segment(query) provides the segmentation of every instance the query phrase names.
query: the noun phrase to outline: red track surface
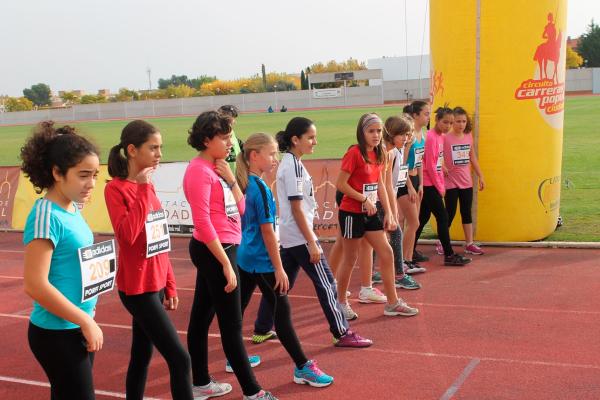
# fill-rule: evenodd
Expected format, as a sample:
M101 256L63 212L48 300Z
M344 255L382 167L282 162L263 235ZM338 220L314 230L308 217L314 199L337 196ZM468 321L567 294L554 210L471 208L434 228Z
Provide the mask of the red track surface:
M302 273L291 295L295 324L308 356L317 359L322 369L335 377L335 383L329 388L320 389L296 385L291 380L293 368L290 359L278 342L247 346L249 353L262 355L263 363L254 370L261 385L275 393L281 399L300 399L317 396L321 399L595 399L600 399L600 295L600 250L519 249L486 248L487 253L465 268L452 269L439 266L439 256L433 256L426 273L416 277L423 286L421 290L399 292L409 303L420 308L420 315L410 318L382 317L382 305L352 305L360 316L351 327L376 342L370 349L353 350L334 347L312 286ZM48 380L28 349L26 334L31 301L22 292L22 250L20 233L1 233L0 241L0 287L2 291L0 322L3 343L0 349L0 399L49 399L49 389L39 385ZM100 298L96 320L104 327L105 343L103 350L97 354L94 372L96 390L111 393L97 394L98 400L122 397L130 343L130 318L113 292ZM187 239L175 239L172 255L179 290L180 308L171 315L184 341L196 272L187 257ZM235 391L222 399L241 399L241 391L233 375L224 373L224 357L215 323L209 345L210 370L216 379L233 383ZM151 366L146 393L149 398L170 399L167 366L157 352ZM249 337L257 305L258 295L247 310L244 332ZM354 273L351 290L358 291L358 273ZM433 249L424 247L426 253L431 254Z

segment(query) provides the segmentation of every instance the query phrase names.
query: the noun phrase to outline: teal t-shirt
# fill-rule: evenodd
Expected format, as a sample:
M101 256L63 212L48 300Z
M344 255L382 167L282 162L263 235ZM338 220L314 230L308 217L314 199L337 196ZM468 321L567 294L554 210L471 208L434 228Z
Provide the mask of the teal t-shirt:
M25 227L23 241L25 245L36 239L46 239L51 241L54 247L48 277L49 282L57 289L73 304L92 316L97 301L97 297L81 303L82 291L82 278L78 253L78 249L93 244L93 234L77 207L74 214L45 199L37 199L27 219ZM51 313L34 301L33 310L30 316L31 322L38 327L57 330L78 328L78 326Z
M237 262L240 268L247 272L254 273L270 273L274 272L274 268L272 264L265 245L260 226L265 223L269 223L273 224L275 230L276 216L276 204L272 192L263 180L250 174L245 196L246 200L245 212L242 218L242 238L241 243L237 251Z
M407 163L409 170L420 167L422 164L422 160L424 155L425 139L426 134L422 132L421 140L417 141L415 137L409 151L407 159Z

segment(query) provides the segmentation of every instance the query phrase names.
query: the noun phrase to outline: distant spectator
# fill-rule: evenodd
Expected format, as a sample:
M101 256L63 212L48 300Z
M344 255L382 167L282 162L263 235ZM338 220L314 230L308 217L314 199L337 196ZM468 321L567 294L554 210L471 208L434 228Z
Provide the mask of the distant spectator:
M287 112L287 108L284 104L281 108L280 112Z
M273 106L269 106L267 110L269 114L270 113L273 113L274 111L272 107Z

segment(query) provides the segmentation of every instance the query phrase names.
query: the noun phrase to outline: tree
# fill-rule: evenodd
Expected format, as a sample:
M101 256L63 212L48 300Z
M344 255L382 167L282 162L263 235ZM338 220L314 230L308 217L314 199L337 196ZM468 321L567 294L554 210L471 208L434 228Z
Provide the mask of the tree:
M64 103L67 104L75 104L79 102L79 97L75 94L72 92L64 92L61 97Z
M584 60L583 59L577 52L570 47L567 46L566 55L566 67L569 69L578 68L582 65Z
M184 85L193 88L198 89L205 83L209 83L217 80L217 78L213 76L202 75L197 78L191 79L187 79L189 78L185 75L176 76L178 75L173 75L168 79L159 79L158 82L159 89L166 89L170 86L176 86Z
M196 89L200 89L201 86L206 83L210 83L215 81L217 80L216 76L212 76L202 75L197 78L191 79L188 86L189 86Z
M107 101L106 97L105 97L101 95L93 95L89 94L91 95L83 95L80 100L81 104L87 104L102 103L106 103Z
M34 105L32 101L25 97L15 98L11 97L6 100L5 104L5 108L7 112L22 111L28 111L32 110Z
M301 71L300 80L301 86L301 90L307 90L308 88L308 80L305 74L304 70Z
M189 86L188 86L184 84L181 84L176 86L172 85L171 85L166 88L167 97L170 98L179 98L190 97L194 94L195 90Z
M584 60L584 66L589 68L596 67L600 67L600 27L592 19L587 32L581 36L576 50Z
M138 92L125 88L120 88L118 94L114 97L116 101L123 102L137 100L139 100L139 96Z
M261 69L262 74L263 88L266 92L267 88L267 82L266 73L266 69L264 64L262 64Z
M45 106L51 104L51 91L49 86L43 83L39 83L39 84L31 86L31 88L23 90L24 96L30 100L34 104L38 106Z

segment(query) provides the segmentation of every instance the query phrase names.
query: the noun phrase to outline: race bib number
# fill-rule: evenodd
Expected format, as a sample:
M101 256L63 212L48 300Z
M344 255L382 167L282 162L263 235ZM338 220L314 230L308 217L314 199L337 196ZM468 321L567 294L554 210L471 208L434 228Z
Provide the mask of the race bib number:
M470 144L459 144L457 145L452 145L452 155L453 165L468 165L470 162Z
M225 210L227 217L235 216L240 214L239 213L236 201L232 191L224 180L220 179L221 184L223 189L224 197L224 204Z
M166 212L162 209L149 212L146 218L145 226L146 236L146 258L148 258L171 250L171 245Z
M116 255L114 239L102 242L78 249L82 281L82 302L92 299L100 294L113 290L116 273Z
M442 169L444 154L444 152L443 151L439 151L436 168L436 171L440 172Z
M377 202L378 198L377 189L378 191L378 184L376 183L373 183L369 184L364 184L363 187L363 195L368 199L375 204ZM362 212L366 212L365 204L363 202L362 207Z
M403 165L399 167L399 169L398 176L396 184L396 188L401 188L406 186L406 184L408 177L408 167L407 165Z
M415 159L414 168L420 167L422 166L422 162L424 155L424 148L422 147L420 148L416 148L414 152L415 156Z

